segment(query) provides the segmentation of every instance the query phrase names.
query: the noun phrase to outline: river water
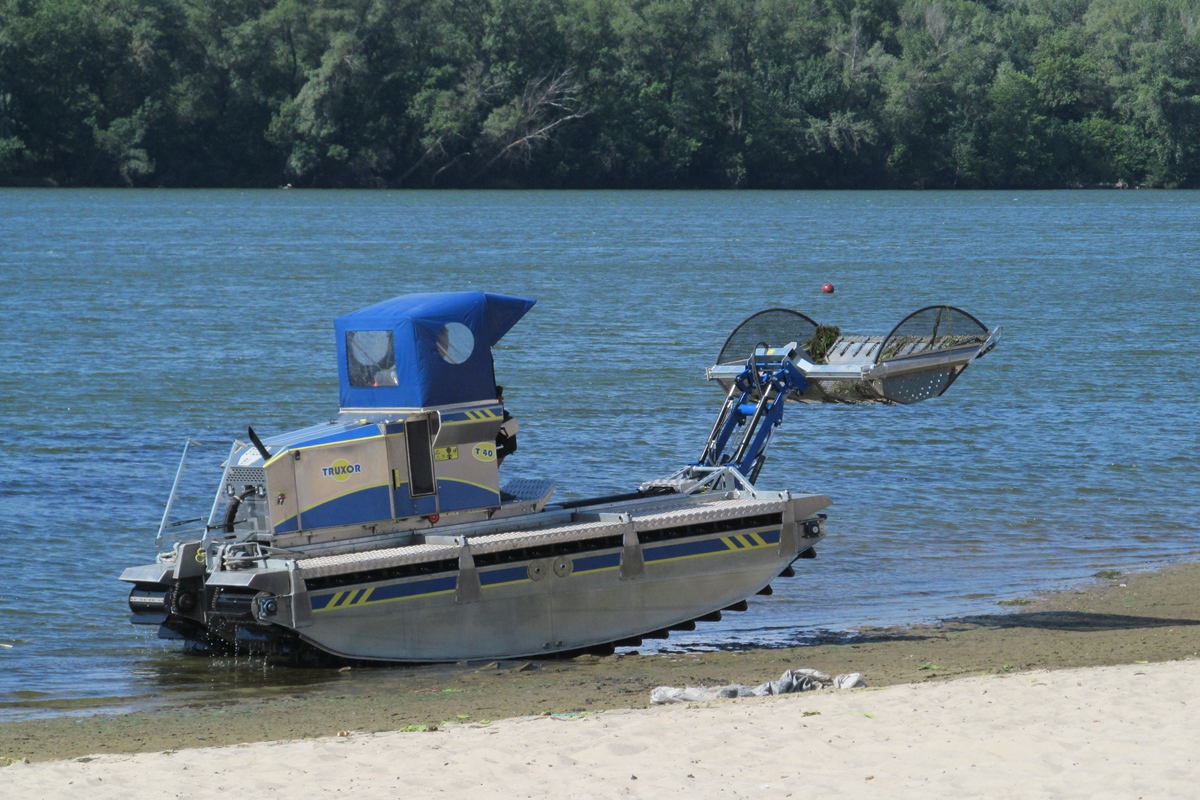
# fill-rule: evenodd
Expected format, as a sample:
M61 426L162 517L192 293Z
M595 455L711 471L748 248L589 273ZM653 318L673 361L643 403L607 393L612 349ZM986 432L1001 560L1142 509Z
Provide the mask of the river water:
M559 500L627 490L697 457L723 397L702 375L732 328L768 305L792 308L848 332L882 334L922 305L949 302L1004 330L1004 340L939 399L909 407L792 407L777 436L759 487L826 493L835 501L820 554L743 613L668 640L666 647L703 648L790 644L865 625L906 623L997 610L998 601L1084 582L1101 569L1131 570L1200 557L1197 340L1200 336L1200 194L1192 192L784 193L607 193L0 190L0 719L321 687L329 676L247 660L194 658L128 624L122 568L154 559L154 535L185 438L198 440L189 477L203 490L184 498L204 512L231 439L251 424L264 436L332 418L337 404L333 317L395 295L413 291L486 290L538 298L538 304L495 351L496 374L522 427L521 449L503 468L511 477L556 477Z

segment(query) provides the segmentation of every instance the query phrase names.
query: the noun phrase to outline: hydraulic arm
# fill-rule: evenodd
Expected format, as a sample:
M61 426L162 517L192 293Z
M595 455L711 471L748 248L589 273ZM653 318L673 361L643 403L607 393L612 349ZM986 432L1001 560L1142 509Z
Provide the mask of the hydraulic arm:
M782 422L785 403L790 392L803 393L807 386L805 377L790 359L795 356L797 345L794 341L783 348L769 348L764 343L756 347L742 371L733 382L711 432L701 457L693 466L706 467L733 466L752 483L756 481L766 457L766 452L776 427Z

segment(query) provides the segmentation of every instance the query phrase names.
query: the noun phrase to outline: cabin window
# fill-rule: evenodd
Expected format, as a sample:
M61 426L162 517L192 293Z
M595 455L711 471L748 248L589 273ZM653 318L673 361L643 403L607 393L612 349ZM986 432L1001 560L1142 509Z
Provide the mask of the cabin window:
M450 322L442 327L437 338L437 349L440 356L447 362L454 365L461 364L469 359L474 349L475 339L473 334L467 326L456 322Z
M393 332L389 330L365 330L346 332L346 348L349 384L353 387L366 387L397 386L397 381L393 342Z

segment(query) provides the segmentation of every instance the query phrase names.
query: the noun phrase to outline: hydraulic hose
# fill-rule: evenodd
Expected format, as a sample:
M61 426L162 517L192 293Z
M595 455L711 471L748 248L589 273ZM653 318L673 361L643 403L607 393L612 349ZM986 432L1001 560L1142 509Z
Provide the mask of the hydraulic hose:
M251 487L241 494L232 497L226 507L223 524L223 531L226 533L233 533L236 515L243 501L256 493L255 488Z

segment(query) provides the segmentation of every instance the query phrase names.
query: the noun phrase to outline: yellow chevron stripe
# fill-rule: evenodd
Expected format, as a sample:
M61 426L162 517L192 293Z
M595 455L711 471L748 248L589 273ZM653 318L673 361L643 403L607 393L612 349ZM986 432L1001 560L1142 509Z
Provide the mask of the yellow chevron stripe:
M501 415L491 411L487 411L472 410L462 412L467 419L447 420L442 422L443 427L458 425L468 425L476 423L501 419Z
M341 606L340 609L355 608L363 606L397 602L448 594L454 594L455 589L443 590L401 597L389 598L382 600L371 600L370 597L375 587L371 587L363 596L352 603L347 603ZM314 609L312 613L321 613L326 611L337 610L337 605L342 593L338 593L323 609Z
M729 537L722 537L721 540L728 550L759 549L765 547L773 547L777 545L767 542L756 532L751 533L739 534Z

